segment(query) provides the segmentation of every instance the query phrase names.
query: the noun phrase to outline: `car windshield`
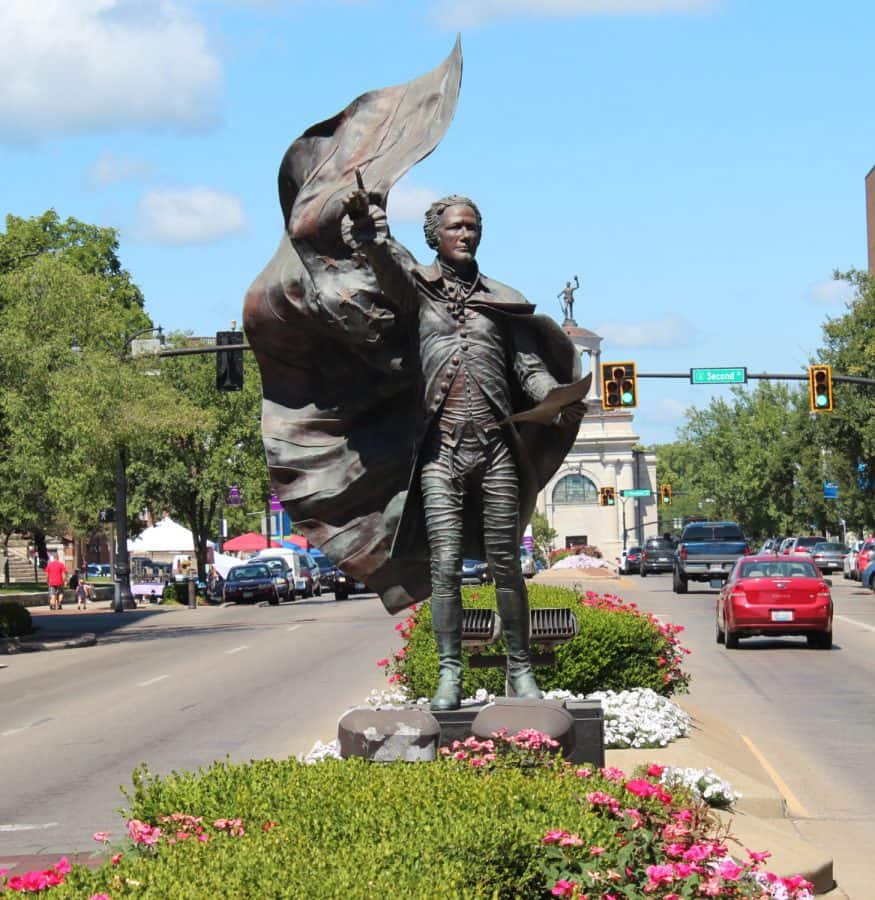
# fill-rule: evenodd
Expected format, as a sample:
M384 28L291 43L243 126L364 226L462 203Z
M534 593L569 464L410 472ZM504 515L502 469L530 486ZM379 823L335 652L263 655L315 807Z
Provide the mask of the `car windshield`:
M278 572L282 573L285 569L284 561L278 558L264 559L263 562L272 572Z
M809 548L819 543L823 543L823 537L817 536L809 536L805 537L799 537L796 541L796 547L805 547Z
M314 559L321 572L330 571L335 568L334 564L325 556L314 557Z
M786 562L766 560L755 560L741 564L739 578L782 578L803 577L816 578L820 577L818 571L812 563L805 561Z
M715 525L700 525L688 526L683 536L683 542L726 541L744 541L744 534L738 526L731 524L719 524Z
M628 549L627 551L627 555L631 555L640 554L642 549L639 545Z
M233 581L254 579L261 578L270 578L270 573L268 567L265 563L261 565L249 565L236 567L231 569L228 575L228 581Z
M664 539L652 539L647 542L646 547L649 550L674 550L674 545L671 541Z
M822 542L815 545L813 549L815 553L832 552L847 553L848 549L844 544L835 542Z

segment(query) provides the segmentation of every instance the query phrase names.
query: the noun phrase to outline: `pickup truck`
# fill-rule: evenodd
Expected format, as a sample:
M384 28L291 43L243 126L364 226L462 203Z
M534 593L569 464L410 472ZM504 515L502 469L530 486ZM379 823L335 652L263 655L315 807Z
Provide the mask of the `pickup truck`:
M740 526L733 522L694 522L685 527L675 553L673 568L673 591L678 594L687 593L689 581L701 581L708 582L718 579L725 581L739 557L749 553L748 543Z

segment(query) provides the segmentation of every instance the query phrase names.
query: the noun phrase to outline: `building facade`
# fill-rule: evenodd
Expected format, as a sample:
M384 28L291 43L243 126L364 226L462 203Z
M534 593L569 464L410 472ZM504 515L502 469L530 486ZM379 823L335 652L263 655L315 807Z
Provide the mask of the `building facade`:
M586 399L587 412L581 422L577 440L560 468L538 496L537 507L557 533L554 549L586 544L598 547L607 559L616 559L624 547L643 543L644 538L658 534L658 490L655 454L644 450L633 426L634 416L632 410L603 410L602 405L600 369L601 365L601 337L567 320L562 327L581 352L583 372L592 372L592 384ZM614 506L599 506L599 489L607 486L615 487L616 502ZM644 498L623 497L621 491L646 488L652 493Z

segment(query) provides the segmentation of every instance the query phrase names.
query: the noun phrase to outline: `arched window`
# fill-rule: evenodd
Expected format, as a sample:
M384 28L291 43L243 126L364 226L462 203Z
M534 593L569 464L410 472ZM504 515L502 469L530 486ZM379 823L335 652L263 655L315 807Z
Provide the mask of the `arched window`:
M593 482L585 476L576 473L567 475L560 480L553 489L552 499L553 505L569 505L596 504L598 500L598 491Z

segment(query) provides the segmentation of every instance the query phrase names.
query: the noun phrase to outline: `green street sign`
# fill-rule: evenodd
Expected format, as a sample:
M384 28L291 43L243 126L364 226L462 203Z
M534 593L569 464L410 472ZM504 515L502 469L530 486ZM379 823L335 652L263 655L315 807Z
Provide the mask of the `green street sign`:
M690 368L690 380L692 384L740 384L747 383L747 367L728 367L726 368Z
M651 489L643 488L637 489L624 489L620 492L623 497L650 497L652 493Z

